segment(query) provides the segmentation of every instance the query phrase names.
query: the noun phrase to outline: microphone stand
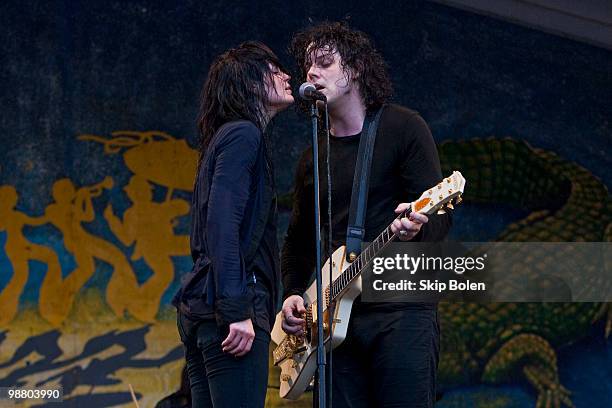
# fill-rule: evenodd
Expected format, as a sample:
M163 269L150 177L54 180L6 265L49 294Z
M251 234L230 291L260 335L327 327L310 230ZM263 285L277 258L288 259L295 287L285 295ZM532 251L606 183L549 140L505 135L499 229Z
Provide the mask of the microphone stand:
M316 254L316 278L317 300L317 330L318 334L317 355L317 366L318 400L318 408L326 408L326 361L324 341L325 334L323 326L324 315L323 314L323 303L324 301L322 285L321 256L321 237L319 189L320 184L319 179L318 140L318 116L316 104L317 100L313 100L311 106L312 138L313 160L314 205L315 215L315 232Z

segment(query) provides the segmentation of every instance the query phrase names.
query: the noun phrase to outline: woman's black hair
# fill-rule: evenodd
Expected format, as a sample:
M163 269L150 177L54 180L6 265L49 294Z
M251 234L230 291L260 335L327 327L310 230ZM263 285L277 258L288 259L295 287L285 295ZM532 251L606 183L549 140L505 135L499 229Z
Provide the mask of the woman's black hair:
M200 104L197 125L199 132L199 141L200 163L213 135L224 123L235 120L247 120L253 122L263 133L267 120L265 106L268 99L267 84L274 84L273 77L277 70L287 72L283 67L278 58L267 45L254 41L249 41L225 52L215 59L210 68L200 96Z

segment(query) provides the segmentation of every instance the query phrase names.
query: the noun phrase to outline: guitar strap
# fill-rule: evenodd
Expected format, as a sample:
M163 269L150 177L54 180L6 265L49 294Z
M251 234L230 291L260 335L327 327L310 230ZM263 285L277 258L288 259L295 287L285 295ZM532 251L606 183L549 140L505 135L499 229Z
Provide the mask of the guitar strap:
M361 252L361 247L365 234L365 217L367 206L367 199L369 187L369 180L373 153L376 137L381 115L385 105L382 105L375 114L370 113L365 117L359 144L357 161L356 163L352 191L349 213L349 219L346 237L346 259L352 262Z

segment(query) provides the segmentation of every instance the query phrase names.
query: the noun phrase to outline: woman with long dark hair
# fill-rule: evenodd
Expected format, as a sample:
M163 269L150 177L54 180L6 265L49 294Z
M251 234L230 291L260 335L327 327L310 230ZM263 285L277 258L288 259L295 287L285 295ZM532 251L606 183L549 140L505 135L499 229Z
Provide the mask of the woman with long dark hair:
M274 53L266 46L257 42L247 42L216 57L210 69L202 91L198 121L200 137L200 155L192 202L191 217L191 251L194 262L193 270L184 278L183 283L173 302L178 310L178 329L184 346L192 395L192 407L263 407L267 388L269 332L273 323L279 278L276 232L276 201L270 155L265 129L271 118L294 102L288 82L290 78Z

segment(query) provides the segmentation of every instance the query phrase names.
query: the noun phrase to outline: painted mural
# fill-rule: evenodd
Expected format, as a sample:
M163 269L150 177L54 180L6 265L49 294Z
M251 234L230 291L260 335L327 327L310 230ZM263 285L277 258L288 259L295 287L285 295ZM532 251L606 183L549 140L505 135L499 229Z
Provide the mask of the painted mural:
M339 1L323 9L309 3L289 6L282 0L266 0L260 4L239 0L230 8L224 1L167 3L142 1L114 2L61 0L57 2L8 2L0 17L7 41L0 41L2 78L0 150L0 387L63 388L63 405L37 400L16 404L0 399L0 406L134 407L174 407L187 405L183 357L170 300L192 263L189 254L189 206L197 159L194 121L199 90L212 56L247 39L258 39L270 45L291 66L284 51L292 33L312 20L349 18L354 26L370 33L390 64L398 103L419 110L429 124L439 148L444 173L459 169L469 182L462 206L457 208L451 239L469 241L612 241L611 163L608 153L612 131L609 92L612 87L612 52L423 0L382 0L375 6L367 0ZM504 408L545 406L612 407L612 309L608 303L550 304L441 304L440 313L443 328L439 408ZM280 209L279 235L282 239L289 218L294 164L308 142L308 121L292 111L279 116L271 131ZM278 370L271 369L267 406L310 407L310 393L296 403L278 400Z
M41 285L38 302L38 314L52 326L59 326L65 321L73 307L75 299L85 284L95 274L96 260L111 265L112 274L104 293L105 302L117 318L128 316L144 322L155 322L162 296L176 276L171 256L189 256L189 236L175 234L173 228L175 220L189 212L189 202L171 197L174 189L191 190L198 154L184 143L164 133L118 132L109 140L90 135L79 136L79 140L93 140L103 144L106 153L117 153L121 147L127 147L122 159L133 173L127 185L122 187L132 204L121 217L116 215L109 199L103 214L95 214L92 200L100 200L105 192L114 186L113 178L109 175L97 184L77 187L70 179L65 178L55 181L52 188L52 201L40 217L31 217L16 210L18 195L14 187L9 185L0 186L3 225L2 230L6 231L5 251L13 270L12 276L0 296L0 324L8 325L17 315L20 296L28 277L28 261L39 261L48 267ZM75 268L64 275L56 254L50 248L29 242L23 233L24 225L37 226L49 223L60 231L66 251L74 258ZM129 260L123 249L87 231L85 225L101 215L124 248L131 248ZM140 284L130 262L140 259L148 265L153 274ZM153 202L151 182L167 188L166 200L160 202ZM163 141L155 142L154 137L161 137Z
M0 295L0 325L9 329L1 333L0 386L19 386L25 388L38 388L51 385L63 387L64 402L76 406L86 403L96 406L108 406L133 401L124 384L130 382L144 406L151 406L174 388L180 378L182 352L171 320L159 318L162 295L168 290L176 275L172 258L189 256L188 236L174 232L175 221L189 212L189 202L172 196L176 189L191 190L198 154L183 141L161 132L117 132L107 139L91 135L80 135L78 143L99 143L101 154L115 154L132 174L125 186L115 186L112 176L106 176L97 184L79 186L66 177L52 183L52 196L42 215L30 216L16 209L18 197L15 187L6 184L0 187L2 225L0 230L5 236L4 250L8 261L2 264L3 280L9 278ZM51 247L31 242L24 233L24 226L35 227L49 224L59 231L65 251L74 260L69 265L60 263L58 254ZM30 272L29 262L39 262L47 269L40 285L37 305L19 303ZM110 276L103 288L83 289L102 263L110 267ZM121 188L128 198L129 207L119 216L114 209L109 191L115 187ZM88 231L87 225L98 218L104 219L118 244ZM152 188L154 184L167 190L163 201L153 201ZM137 261L142 261L148 268L148 277L138 273ZM103 213L95 212L94 201L103 203ZM157 372L161 366L165 374L160 377Z
M133 403L126 385L132 386L144 406L151 406L179 387L183 362L171 313L161 313L162 297L178 274L171 258L188 256L188 237L173 231L178 219L188 215L188 201L173 197L173 191L191 189L198 154L186 142L161 132L114 132L111 137L78 135L79 143L92 142L103 145L103 152L121 160L131 175L126 185L120 187L130 202L122 215L112 208L114 181L110 175L94 185L78 186L67 177L52 183L52 196L42 215L29 215L17 210L18 194L14 186L0 186L2 231L5 235L4 250L9 263L3 263L3 277L11 276L0 293L2 326L0 365L0 386L40 387L62 386L66 403L78 406L86 401L103 406ZM517 372L534 388L538 405L572 405L571 394L558 375L557 349L588 337L592 327L602 322L601 338L608 338L612 323L612 308L607 304L442 304L443 350L440 369L441 383L447 388L478 383L499 384L517 382ZM464 197L466 204L504 203L531 211L526 217L509 225L496 239L506 241L610 241L612 229L612 201L606 187L588 171L549 152L533 148L515 139L493 139L442 143L439 148L444 172L459 168L471 184ZM34 229L45 224L50 224L61 232L63 245L75 262L70 271L62 264L53 248L30 241L24 231L25 226ZM37 304L27 305L19 301L30 271L30 261L45 265ZM83 289L102 262L110 267L110 275L104 289ZM89 232L86 224L102 217L118 244ZM270 405L275 398L276 370L271 371ZM166 190L161 201L153 200L153 184ZM142 260L151 272L144 278L134 265ZM93 200L101 201L102 214L94 212ZM516 172L532 174L517 179ZM307 395L301 403L308 405Z

